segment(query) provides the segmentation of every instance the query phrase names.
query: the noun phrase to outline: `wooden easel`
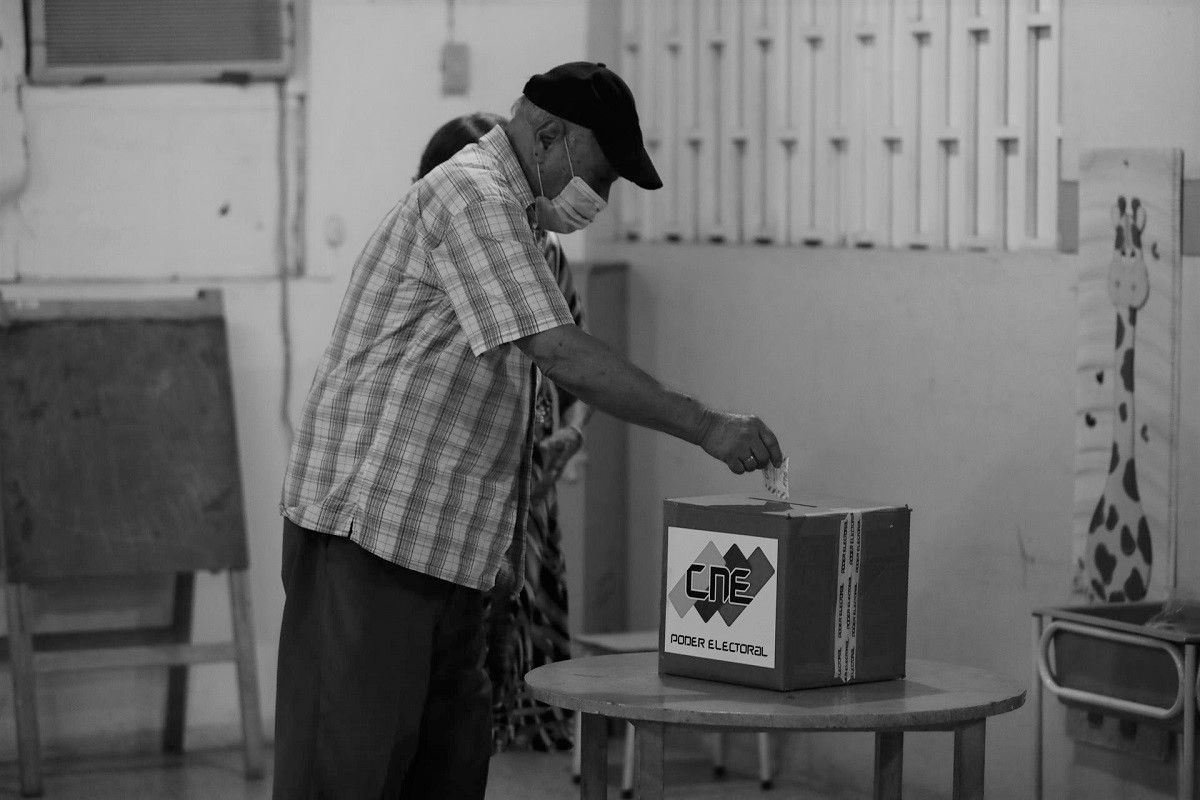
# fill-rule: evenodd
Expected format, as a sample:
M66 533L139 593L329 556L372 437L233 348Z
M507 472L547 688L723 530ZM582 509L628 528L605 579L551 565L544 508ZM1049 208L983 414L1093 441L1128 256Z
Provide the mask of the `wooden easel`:
M249 590L246 579L247 553L222 302L219 292L204 291L195 300L14 303L0 298L0 560L6 592L9 634L5 643L12 670L21 791L25 797L42 794L42 774L36 694L37 674L53 671L163 666L169 669L163 744L167 753L183 750L189 664L234 661L241 709L246 777L263 775L263 747ZM174 574L175 582L171 624L154 628L35 634L29 608L31 587L40 582L87 576ZM195 571L228 571L231 597L232 641L191 644Z

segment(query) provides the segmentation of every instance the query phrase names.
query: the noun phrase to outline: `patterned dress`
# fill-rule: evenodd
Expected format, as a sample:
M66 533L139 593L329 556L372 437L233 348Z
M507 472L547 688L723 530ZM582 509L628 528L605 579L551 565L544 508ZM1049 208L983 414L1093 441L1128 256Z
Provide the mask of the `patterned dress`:
M523 676L532 668L570 658L566 572L557 517L557 491L553 485L540 499L531 501L526 526L525 572L523 585L514 598L498 592L491 597L488 613L488 652L486 665L493 685L493 752L514 748L530 748L541 751L570 749L572 728L569 712L533 700L526 691ZM553 431L564 410L578 399L544 379L535 401L531 487L539 482L546 468L537 443ZM583 324L583 309L558 238L551 234L544 239L544 252L577 324Z

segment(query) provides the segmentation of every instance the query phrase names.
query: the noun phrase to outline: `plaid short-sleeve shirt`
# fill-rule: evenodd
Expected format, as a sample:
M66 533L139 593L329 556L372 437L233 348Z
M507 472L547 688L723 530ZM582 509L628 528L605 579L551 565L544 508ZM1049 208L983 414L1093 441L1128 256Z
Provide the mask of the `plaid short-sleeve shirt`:
M505 132L498 127L420 180L380 224L357 260L331 336L303 408L284 479L280 511L300 527L351 538L367 550L393 563L462 585L485 590L521 564L527 498L532 398L538 375L530 359L513 343L518 339L574 321L530 224L533 196Z

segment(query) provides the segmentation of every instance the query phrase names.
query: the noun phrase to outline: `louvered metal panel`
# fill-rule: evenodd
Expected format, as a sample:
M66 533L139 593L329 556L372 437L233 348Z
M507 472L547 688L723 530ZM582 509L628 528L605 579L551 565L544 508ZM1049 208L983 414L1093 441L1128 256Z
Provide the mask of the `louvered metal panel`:
M612 0L620 15L621 71L638 98L647 147L664 180L664 190L647 195L619 186L616 202L624 237L646 241L713 242L1005 250L1056 246L1060 132L1061 0Z
M30 77L34 83L65 83L240 79L284 77L290 68L292 49L292 3L288 0L30 0Z

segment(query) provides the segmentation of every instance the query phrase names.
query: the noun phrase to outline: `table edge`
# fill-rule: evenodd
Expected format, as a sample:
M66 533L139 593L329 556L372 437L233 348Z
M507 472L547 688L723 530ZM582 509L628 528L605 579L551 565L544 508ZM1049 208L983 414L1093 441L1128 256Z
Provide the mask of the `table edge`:
M865 714L850 720L839 714L801 715L760 715L735 712L672 709L641 705L625 705L617 702L580 697L534 685L527 680L530 674L555 665L545 665L530 672L526 677L527 688L532 698L548 704L582 713L627 720L725 729L814 731L819 730L862 731L947 730L1020 709L1025 703L1029 691L1012 680L989 672L994 677L1013 684L1014 694L998 699L951 709L913 710L880 713L874 722L863 722L871 716ZM591 656L597 658L612 656Z

